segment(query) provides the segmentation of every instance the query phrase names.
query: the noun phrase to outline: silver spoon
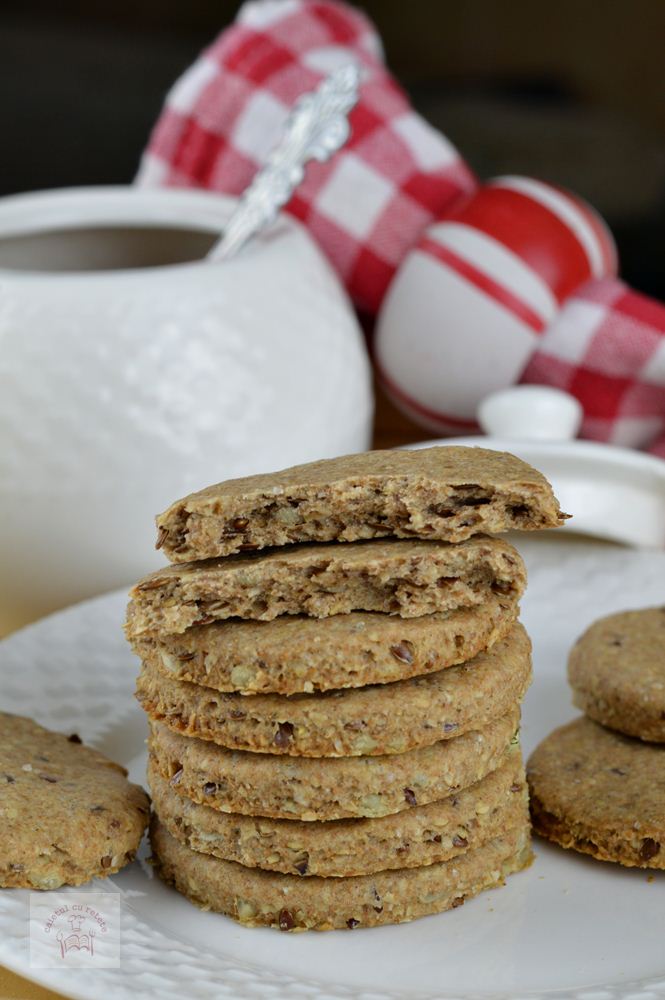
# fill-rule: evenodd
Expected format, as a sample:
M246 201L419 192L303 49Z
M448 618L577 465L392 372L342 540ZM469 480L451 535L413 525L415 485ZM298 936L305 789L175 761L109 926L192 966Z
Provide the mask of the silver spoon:
M231 258L250 240L272 222L303 180L305 164L313 159L324 163L345 144L350 134L348 115L358 101L360 84L360 68L350 62L334 71L314 90L303 95L295 104L288 117L284 136L242 195L220 239L209 252L208 259L217 261Z

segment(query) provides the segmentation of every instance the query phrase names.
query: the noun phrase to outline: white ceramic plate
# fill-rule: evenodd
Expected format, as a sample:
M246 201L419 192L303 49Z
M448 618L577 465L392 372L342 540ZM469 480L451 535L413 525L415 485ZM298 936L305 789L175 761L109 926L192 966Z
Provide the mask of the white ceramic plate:
M30 966L27 938L27 891L0 890L0 963L73 997L115 1000L142 997L329 1000L337 998L500 998L573 997L582 1000L651 1000L665 997L665 875L626 870L538 843L536 861L528 871L510 878L505 888L489 892L451 912L398 926L348 932L289 935L266 929L248 930L221 916L201 912L153 878L145 863L137 863L112 880L123 901L121 968L117 969L35 969ZM31 715L50 727L77 732L114 758L127 764L134 780L143 781L145 724L131 696L136 665L121 636L124 595L114 594L67 610L28 628L0 644L1 702L8 710ZM665 554L621 549L562 535L540 539L522 536L517 541L530 567L530 585L522 616L534 640L536 679L525 704L523 738L526 752L555 726L573 715L565 678L565 658L572 641L592 619L615 610L665 601Z

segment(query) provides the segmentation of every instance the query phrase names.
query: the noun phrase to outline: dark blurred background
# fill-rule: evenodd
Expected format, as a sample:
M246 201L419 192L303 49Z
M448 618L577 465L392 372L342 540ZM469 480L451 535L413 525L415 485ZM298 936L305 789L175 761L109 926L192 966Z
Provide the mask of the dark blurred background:
M619 245L624 278L643 291L665 298L662 246L665 229L665 0L456 0L371 0L361 5L374 20L384 40L388 62L423 114L451 138L482 177L511 172L530 174L571 188L589 199L611 224ZM240 3L221 0L116 0L112 3L78 0L2 0L0 7L0 194L67 185L130 182L166 90L217 32L232 19Z

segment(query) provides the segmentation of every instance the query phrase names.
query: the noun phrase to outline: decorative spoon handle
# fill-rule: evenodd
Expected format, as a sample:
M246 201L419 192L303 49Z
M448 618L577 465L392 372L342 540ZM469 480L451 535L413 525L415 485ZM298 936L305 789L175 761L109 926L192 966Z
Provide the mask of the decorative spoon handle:
M304 178L304 167L309 160L326 161L346 143L350 133L348 115L359 98L360 70L356 65L350 63L339 68L326 78L317 89L302 96L295 104L288 117L284 136L243 194L221 237L208 254L209 260L223 260L234 256L246 242L255 236L275 219L281 207L285 205Z

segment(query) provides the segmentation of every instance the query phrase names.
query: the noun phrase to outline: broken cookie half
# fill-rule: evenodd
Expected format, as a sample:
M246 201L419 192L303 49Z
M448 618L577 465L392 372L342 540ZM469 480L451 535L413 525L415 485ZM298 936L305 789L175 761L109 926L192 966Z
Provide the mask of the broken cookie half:
M384 450L319 461L276 472L237 479L214 485L174 503L156 519L158 530L157 545L171 562L187 562L298 542L353 541L389 537L431 539L458 542L480 532L494 534L512 530L532 530L560 526L565 518L548 482L538 471L509 453L473 447L445 446L414 450Z

